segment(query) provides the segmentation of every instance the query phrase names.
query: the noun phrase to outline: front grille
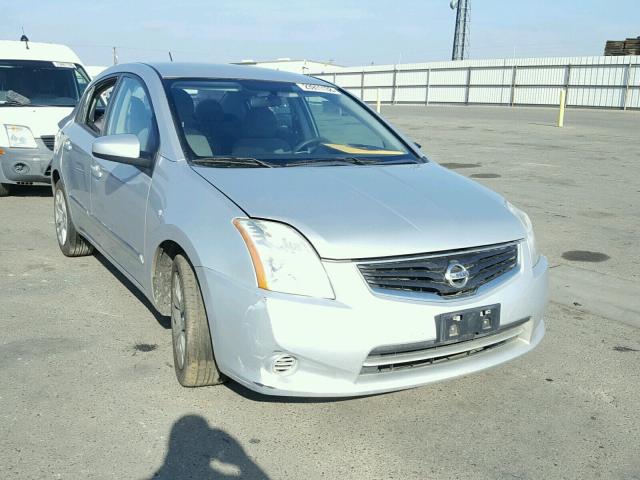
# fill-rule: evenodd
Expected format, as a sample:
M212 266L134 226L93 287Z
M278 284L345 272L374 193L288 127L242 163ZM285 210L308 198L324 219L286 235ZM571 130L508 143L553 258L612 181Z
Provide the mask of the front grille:
M359 263L358 268L369 286L374 289L429 293L444 297L454 297L468 295L475 293L479 287L515 268L518 263L518 242L509 243L469 250L464 250L412 257L399 260L381 260L368 263ZM450 284L445 278L445 274L449 265L455 262L463 265L467 270L469 275L467 283L461 287Z
M53 151L54 149L55 140L55 136L41 136L40 138L48 149Z
M518 321L506 326L494 333L471 340L444 345L438 345L433 341L410 344L379 347L370 352L362 366L360 374L376 374L428 366L453 360L465 358L479 353L505 345L511 341L517 339L524 331L524 324L529 321L531 317L527 317Z

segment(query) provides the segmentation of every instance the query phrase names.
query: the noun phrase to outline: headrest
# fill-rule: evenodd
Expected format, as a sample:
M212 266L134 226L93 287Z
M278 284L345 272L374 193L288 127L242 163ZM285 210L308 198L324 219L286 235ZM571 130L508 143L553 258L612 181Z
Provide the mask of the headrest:
M172 89L172 93L175 105L179 116L182 121L189 119L194 115L194 103L192 97L188 93L181 89L175 88Z
M218 101L212 99L208 99L199 103L196 107L195 112L195 116L198 121L205 123L221 123L224 119L224 112L221 106Z
M276 136L278 123L275 114L268 108L262 107L249 110L244 120L244 125L243 129L245 138L272 138Z

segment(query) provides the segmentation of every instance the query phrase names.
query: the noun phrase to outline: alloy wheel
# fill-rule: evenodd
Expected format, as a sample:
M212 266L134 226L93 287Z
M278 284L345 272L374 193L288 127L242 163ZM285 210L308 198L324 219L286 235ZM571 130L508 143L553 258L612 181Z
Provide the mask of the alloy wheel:
M173 288L172 297L172 331L174 346L176 354L176 360L180 369L184 369L186 353L186 332L185 309L182 280L179 272L175 271L173 274L172 284Z
M68 234L68 217L66 204L63 191L59 189L55 192L54 209L54 216L57 238L60 245L65 245Z

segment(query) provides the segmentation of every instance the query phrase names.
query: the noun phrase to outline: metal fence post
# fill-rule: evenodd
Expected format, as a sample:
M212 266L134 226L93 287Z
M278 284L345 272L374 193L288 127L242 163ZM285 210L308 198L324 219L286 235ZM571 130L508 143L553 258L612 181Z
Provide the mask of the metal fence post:
M631 70L631 64L632 66L631 58L630 56L628 63L626 67L625 89L623 95L623 110L627 110L628 101L630 88Z
M515 93L516 83L517 69L517 65L514 65L512 69L512 77L510 95L510 106L514 107L515 101Z
M564 87L565 93L566 98L568 98L569 94L569 90L571 73L571 64L566 65L565 79L565 83ZM565 107L566 105L566 100L565 101Z
M392 93L391 102L394 106L396 103L396 98L397 78L397 71L396 66L394 66L392 84Z
M361 73L361 89L360 87L361 93L361 99L364 103L365 100L364 95L365 74L364 69Z
M468 105L469 101L471 82L471 73L472 67L468 67L467 72L466 92L465 93L465 104Z
M430 76L431 70L429 67L427 70L427 71L426 93L425 94L425 105L427 105L429 104L429 100L430 80Z

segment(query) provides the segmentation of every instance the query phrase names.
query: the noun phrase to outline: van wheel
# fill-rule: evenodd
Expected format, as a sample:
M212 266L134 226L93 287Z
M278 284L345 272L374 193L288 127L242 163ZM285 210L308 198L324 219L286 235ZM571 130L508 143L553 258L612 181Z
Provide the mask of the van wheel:
M9 196L11 192L10 185L8 184L0 184L0 197L4 197Z
M224 378L217 367L214 356L210 332L201 292L193 268L183 255L178 254L174 257L171 280L171 317L174 366L177 378L181 385L188 387L195 387L218 384L223 382Z
M77 233L75 227L69 214L68 204L64 187L62 181L58 180L54 187L54 218L56 231L56 235L60 249L65 256L74 257L90 255L93 251L93 246Z

